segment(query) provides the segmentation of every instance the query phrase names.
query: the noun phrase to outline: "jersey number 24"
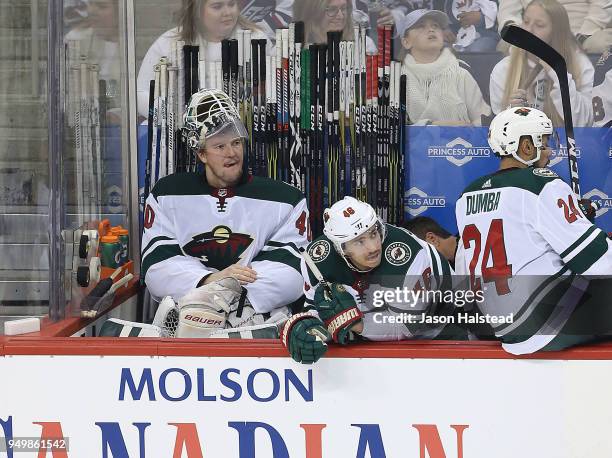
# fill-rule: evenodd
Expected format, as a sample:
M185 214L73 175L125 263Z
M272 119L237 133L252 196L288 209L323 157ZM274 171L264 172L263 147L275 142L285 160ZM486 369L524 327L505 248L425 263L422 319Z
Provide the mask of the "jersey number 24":
M480 276L485 283L494 282L497 295L504 295L510 293L510 289L508 284L508 280L512 275L512 265L508 264L504 238L503 223L503 219L495 219L491 221L482 254ZM467 251L474 242L474 248L473 255L469 265L471 289L474 291L482 290L481 278L477 278L475 271L481 254L482 240L482 236L476 225L470 224L464 228L462 236L463 245Z

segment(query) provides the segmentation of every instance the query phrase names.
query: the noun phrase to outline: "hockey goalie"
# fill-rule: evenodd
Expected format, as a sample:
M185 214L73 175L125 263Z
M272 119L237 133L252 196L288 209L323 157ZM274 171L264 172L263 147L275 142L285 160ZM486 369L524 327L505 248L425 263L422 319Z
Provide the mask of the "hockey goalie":
M249 174L244 153L247 132L236 108L226 93L215 89L203 89L192 96L184 117L184 135L191 150L204 165L204 173L178 173L159 179L146 201L142 242L142 265L141 274L152 297L157 300L164 298L159 308L157 325L163 324L161 333L185 337L230 336L245 336L253 331L260 338L276 332L276 323L289 315L288 306L301 299L303 280L300 268L300 248L306 248L309 216L305 198L298 189L282 182ZM177 323L176 332L167 324L173 321Z

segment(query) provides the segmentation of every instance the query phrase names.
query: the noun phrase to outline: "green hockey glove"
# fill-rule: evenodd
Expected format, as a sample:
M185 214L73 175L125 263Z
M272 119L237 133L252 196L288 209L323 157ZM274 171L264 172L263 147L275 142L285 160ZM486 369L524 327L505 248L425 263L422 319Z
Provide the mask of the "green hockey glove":
M349 338L349 332L353 325L362 320L363 316L362 312L358 308L354 298L345 288L342 284L330 283L331 295L320 285L316 288L314 299L314 306L326 326L334 341L344 345L348 344Z
M290 317L283 327L280 337L283 344L288 350L291 356L296 362L300 362L306 364L311 364L317 361L324 355L327 350L327 342L331 337L321 321L314 316L307 313L298 313Z

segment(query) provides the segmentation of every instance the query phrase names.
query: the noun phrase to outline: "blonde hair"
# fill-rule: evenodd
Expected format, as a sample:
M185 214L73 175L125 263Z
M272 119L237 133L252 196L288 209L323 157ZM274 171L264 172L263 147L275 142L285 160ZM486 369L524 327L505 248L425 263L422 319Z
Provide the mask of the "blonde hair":
M566 9L556 0L532 0L524 10L535 4L541 6L547 14L552 24L552 31L549 44L565 58L569 72L578 86L580 86L581 70L578 58L579 48L570 28L569 18ZM512 93L532 82L527 81L531 69L527 63L528 53L521 49L513 47L510 52L509 70L506 81L502 102L502 107L507 107ZM554 125L563 125L563 116L558 113L550 97L546 97L543 110L553 122Z
M180 9L177 14L177 19L179 30L179 35L181 40L189 44L193 44L197 42L199 26L199 22L202 8L208 0L182 0L182 4ZM251 21L250 21L241 15L239 15L236 27L256 31L261 30ZM238 8L238 0L236 0L237 6Z
M321 30L320 26L323 22L325 18L325 10L328 6L330 0L295 0L293 7L293 21L304 21L305 39L307 43L312 43L319 44L324 43L328 40L325 32ZM342 34L342 40L350 41L354 41L353 16L353 5L352 0L346 0L346 22Z

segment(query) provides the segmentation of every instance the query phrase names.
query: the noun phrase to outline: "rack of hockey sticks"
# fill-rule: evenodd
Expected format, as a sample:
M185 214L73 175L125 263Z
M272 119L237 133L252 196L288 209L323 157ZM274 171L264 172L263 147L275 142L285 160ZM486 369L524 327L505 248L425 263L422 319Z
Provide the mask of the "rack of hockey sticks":
M196 171L196 159L185 146L185 140L180 134L183 113L192 94L201 88L219 88L228 93L236 105L247 128L249 138L245 155L251 173L284 181L301 189L307 197L311 216L311 227L314 234L322 233L322 210L347 195L352 195L373 205L381 217L390 223L399 224L404 216L403 194L406 111L406 77L401 75L401 64L392 60L392 29L389 25L378 29L379 54L366 54L366 27L355 26L353 41L343 40L340 33L330 32L326 43L305 45L303 23L297 22L276 31L275 48L271 53L266 39L254 38L252 31L239 31L237 38L222 41L222 62L206 62L197 47L178 42L170 57L163 58L155 67L155 79L150 82L149 134L145 196L159 178L175 171Z
M106 109L106 81L100 79L99 64L89 62L86 56L80 54L80 41L67 40L66 45L66 70L68 77L68 85L67 123L73 136L75 153L74 157L76 210L80 223L93 219L100 219L103 202L103 177L102 157L104 149L104 139L103 135Z

